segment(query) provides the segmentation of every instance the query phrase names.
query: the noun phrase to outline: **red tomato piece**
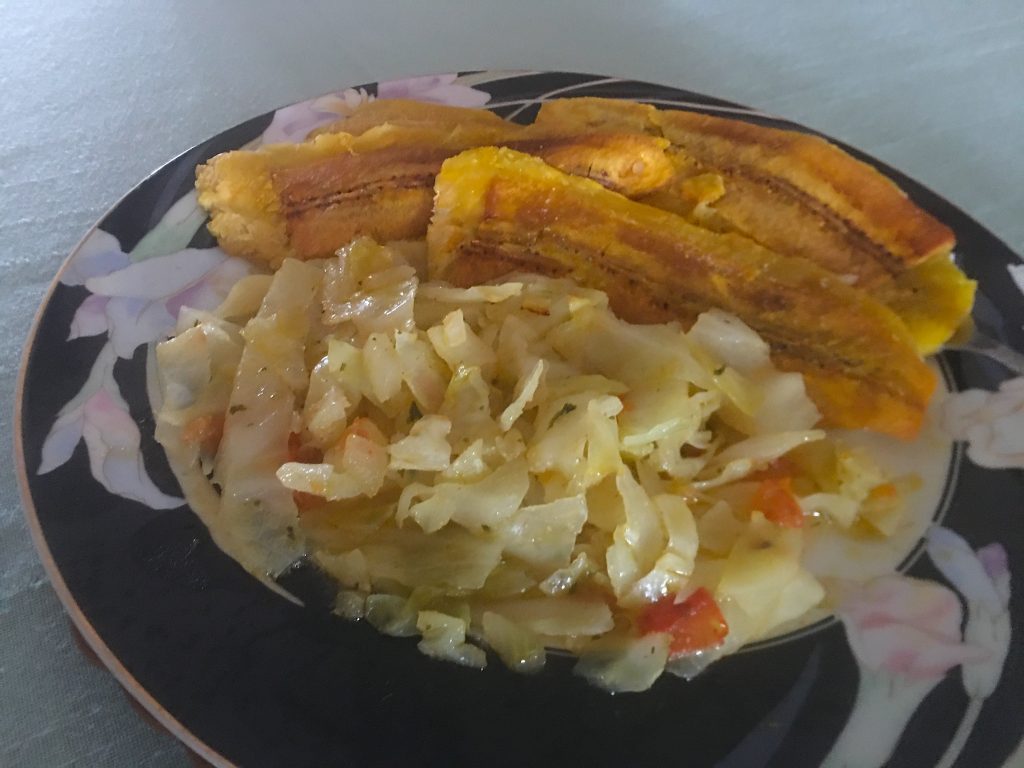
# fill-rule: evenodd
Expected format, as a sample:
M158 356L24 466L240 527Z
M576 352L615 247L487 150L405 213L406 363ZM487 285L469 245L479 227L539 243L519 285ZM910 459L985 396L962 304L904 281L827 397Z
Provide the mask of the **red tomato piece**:
M638 628L642 634L665 633L671 635L670 654L688 653L716 646L728 635L728 626L715 600L706 588L700 587L681 603L675 603L675 596L669 596L647 607L638 618Z
M755 493L751 507L764 513L766 519L782 527L797 528L803 526L804 520L803 512L796 498L791 489L791 478L787 477L780 478L769 478L762 481Z

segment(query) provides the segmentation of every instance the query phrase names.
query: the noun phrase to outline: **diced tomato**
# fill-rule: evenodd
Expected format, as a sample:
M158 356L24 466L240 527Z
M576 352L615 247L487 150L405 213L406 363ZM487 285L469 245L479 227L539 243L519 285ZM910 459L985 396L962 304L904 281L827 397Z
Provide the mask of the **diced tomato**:
M782 527L797 528L803 526L804 521L803 512L791 489L791 477L782 477L780 478L769 478L762 480L754 496L752 503L752 508L763 513L766 519Z
M642 634L666 633L671 635L670 654L676 654L692 652L717 646L728 635L728 626L722 613L709 591L702 586L681 603L675 603L675 596L669 596L647 607L638 618L638 628Z

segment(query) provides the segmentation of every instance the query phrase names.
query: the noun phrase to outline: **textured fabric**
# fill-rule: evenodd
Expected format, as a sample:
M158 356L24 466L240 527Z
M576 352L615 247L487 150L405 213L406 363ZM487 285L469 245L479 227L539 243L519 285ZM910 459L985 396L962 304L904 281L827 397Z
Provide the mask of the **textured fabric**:
M59 264L90 225L146 172L198 141L253 114L345 85L411 74L483 67L590 71L658 81L739 101L803 122L857 146L904 171L966 209L1020 252L1024 249L1023 197L1018 177L1024 165L1024 7L1016 0L969 4L956 0L877 0L845 4L816 2L761 3L753 0L624 2L401 2L395 3L153 2L142 5L121 0L52 3L6 0L0 6L0 267L6 292L0 311L0 440L10 447L13 396L21 349L33 314ZM185 753L170 736L156 732L131 709L111 675L90 665L78 652L30 542L11 465L5 461L0 484L0 766L187 766Z

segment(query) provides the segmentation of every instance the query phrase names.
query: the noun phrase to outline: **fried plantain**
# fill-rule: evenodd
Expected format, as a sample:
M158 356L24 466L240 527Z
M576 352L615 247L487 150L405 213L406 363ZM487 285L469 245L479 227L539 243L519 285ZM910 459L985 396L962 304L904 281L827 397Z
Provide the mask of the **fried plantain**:
M715 306L735 314L760 333L770 347L778 368L803 373L809 391L829 426L871 429L909 439L917 433L937 379L917 354L905 326L891 310L808 260L779 255L740 235L717 233L691 224L679 216L625 198L590 181L566 175L535 158L506 149L479 148L446 160L435 182L435 209L427 235L429 276L468 287L514 271L531 271L553 276L570 276L580 283L606 291L615 313L632 322L694 321L699 313Z
M923 355L934 354L958 331L970 314L974 303L977 282L969 279L946 255L938 255L897 275L892 282L882 286L874 292L875 296L900 316L914 339L919 353Z
M385 123L356 136L345 133L325 133L303 144L267 146L253 151L234 151L217 156L197 170L198 203L211 213L210 229L226 252L277 265L286 257L305 259L327 257L360 235L383 241L423 237L432 207L434 177L445 159L467 148L485 145L507 145L538 155L567 172L585 175L615 190L633 196L649 194L672 179L673 167L665 151L668 141L652 136L608 133L557 135L497 120L497 125L473 123L455 127L398 126Z
M871 290L906 320L920 353L931 353L947 340L970 312L974 285L948 259L955 240L951 231L913 203L894 183L870 166L820 137L682 110L658 110L648 105L596 98L547 101L541 109L535 125L551 130L599 130L602 125L617 130L640 131L670 139L677 172L674 181L642 201L681 214L694 222L717 231L736 231L784 255L809 259L855 285ZM696 206L690 187L693 178L721 177L725 192L706 204Z
M817 136L684 110L662 110L633 102L589 97L548 101L542 107L534 125L553 130L629 130L663 136L682 152L681 172L688 177L697 166L724 176L728 193L718 202L724 216L735 221L737 230L750 234L752 216L758 234L769 239L781 235L784 244L806 258L826 259L830 256L791 239L797 227L793 217L806 217L829 231L854 255L871 266L852 265L852 273L870 280L874 274L893 274L937 255L949 253L955 241L951 231L913 203L894 183L870 166ZM751 209L772 207L772 200L780 208L776 215L790 225L780 232L765 229L765 215ZM736 183L743 184L743 192L736 194L735 208L727 212L723 207ZM760 189L760 199L746 201L752 191ZM829 269L843 275L843 269Z

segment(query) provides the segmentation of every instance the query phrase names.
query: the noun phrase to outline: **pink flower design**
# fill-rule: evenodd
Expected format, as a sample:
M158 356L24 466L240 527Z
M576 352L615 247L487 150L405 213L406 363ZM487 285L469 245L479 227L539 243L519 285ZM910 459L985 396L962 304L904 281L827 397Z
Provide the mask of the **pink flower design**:
M909 719L925 697L953 666L985 659L989 651L961 641L961 603L953 591L939 584L895 574L874 579L864 584L845 584L840 588L837 613L845 626L849 642L860 671L857 696L849 719L822 765L831 768L879 768L888 760Z
M235 282L251 271L245 262L229 257L217 248L207 249L189 249L131 264L110 274L88 278L84 285L94 294L79 307L72 322L71 336L106 332L110 333L110 341L119 357L130 358L139 345L157 341L173 329L181 306L187 306L198 309L213 309L220 303Z
M219 304L236 281L251 271L243 260L231 258L218 249L185 249L170 254L133 262L121 249L115 237L101 230L95 230L75 256L62 277L62 282L73 285L84 285L91 293L78 308L71 322L68 340L107 333L119 357L130 358L139 345L157 341L173 329L180 308L212 309Z
M298 143L304 141L310 132L317 128L328 124L348 115L361 104L374 98L364 89L347 89L288 106L276 111L270 124L261 136L262 144L283 143Z
M967 455L975 463L986 468L1024 468L1024 377L1018 377L1003 382L997 392L972 389L952 395L943 403L942 426L953 439L968 441Z
M38 474L48 473L68 462L80 441L86 444L92 476L111 493L141 502L155 509L175 508L185 502L161 492L147 475L140 449L142 437L114 378L114 364L118 358L131 358L138 347L158 341L172 331L182 306L203 310L217 307L236 281L251 271L243 260L231 258L218 249L185 249L167 254L134 259L123 251L115 236L95 229L73 258L60 278L66 285L82 285L91 292L77 309L70 325L68 340L107 333L108 341L102 348L81 391L61 409L43 444ZM186 243L203 219L194 215L195 198L179 201L136 249L161 254L161 248Z
M62 408L42 447L42 460L37 474L45 474L64 464L71 456L78 443L83 439L87 448L92 476L111 493L140 502L154 509L166 509L178 507L184 503L182 499L170 496L159 490L147 475L140 451L141 436L113 377L113 368L116 356L109 343L103 349L94 364L87 382L75 397Z
M936 583L895 575L877 578L863 585L848 586L843 590L838 609L855 656L862 667L874 671L882 671L914 680L939 679L951 668L966 661L981 659L986 655L983 650L963 643L961 637L961 608L959 599L950 589Z
M60 283L71 286L84 285L87 279L100 275L105 275L127 266L130 262L128 255L122 251L120 244L114 236L100 229L95 229L83 242L60 276Z
M351 88L295 104L276 111L271 123L262 135L261 143L303 142L311 131L348 115L361 104L376 98L364 89ZM377 98L401 98L464 107L482 107L490 100L490 94L459 83L457 74L451 73L384 81L377 84Z
M1009 597L1009 578L1008 555L1002 544L992 543L976 550L976 554L983 568L997 590L1001 595L1004 603L1008 605Z
M998 685L1011 641L1012 625L1009 609L1010 591L1010 575L1006 550L1000 543L993 543L974 551L960 535L947 528L933 526L927 533L926 544L929 557L944 576L960 591L966 602L968 614L964 635L966 641L986 651L985 657L965 662L962 667L962 681L971 700L938 766L954 765L980 714L983 703Z
M488 93L458 83L457 74L440 74L442 75L425 76L379 82L377 91L379 98L403 98L462 107L482 107L491 99Z
M110 324L106 312L109 301L108 297L97 295L90 295L81 304L73 317L67 339L72 340L76 338L94 336L109 331Z
M961 536L947 528L933 526L927 534L927 550L930 557L940 571L963 595L967 604L968 618L964 633L965 638L975 646L987 650L985 657L964 664L963 675L965 689L972 698L984 698L990 695L998 683L1011 640L1011 623L1009 611L1010 577L1006 552L1001 544L993 543L974 552Z

